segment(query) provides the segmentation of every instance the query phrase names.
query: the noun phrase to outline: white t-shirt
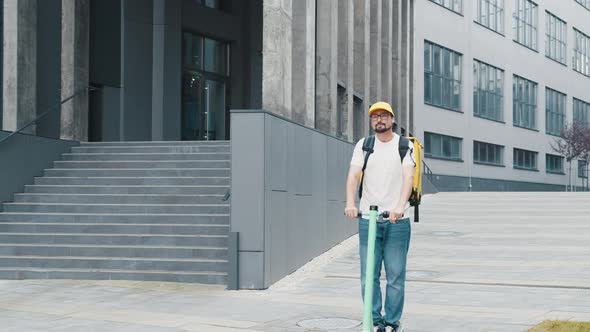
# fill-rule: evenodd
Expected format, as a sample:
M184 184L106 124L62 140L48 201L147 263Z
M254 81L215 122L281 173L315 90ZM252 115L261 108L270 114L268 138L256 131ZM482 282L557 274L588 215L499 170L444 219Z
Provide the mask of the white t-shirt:
M394 138L388 142L382 142L375 136L374 152L369 157L368 162L363 177L363 187L359 210L363 213L369 213L369 205L377 205L380 212L392 210L398 202L401 194L403 178L402 171L402 164L398 150L400 136L394 133ZM357 166L362 167L364 162L364 152L362 148L364 141L364 137L355 146L351 162L351 166ZM403 160L403 165L415 166L415 160L414 156L413 145L409 142L409 148Z

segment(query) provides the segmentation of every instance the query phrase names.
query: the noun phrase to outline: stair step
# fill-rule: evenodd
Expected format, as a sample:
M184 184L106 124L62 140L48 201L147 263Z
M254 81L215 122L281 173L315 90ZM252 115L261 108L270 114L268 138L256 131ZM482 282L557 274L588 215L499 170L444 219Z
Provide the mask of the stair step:
M82 204L74 203L70 204L48 203L4 203L4 211L9 212L32 212L39 213L43 212L56 213L122 213L165 214L195 214L199 213L206 214L225 214L229 213L230 208L229 204L128 204Z
M184 169L221 168L230 168L230 160L203 160L199 161L189 160L168 160L164 161L158 160L132 160L110 161L101 161L55 161L53 166L57 169L114 169L164 169L177 168Z
M14 201L20 203L59 203L100 204L226 204L227 200L224 202L224 195L175 195L153 194L126 194L122 195L100 194L56 194L52 193L46 194L36 194L27 193L23 194L18 194L14 195Z
M152 271L106 270L106 269L98 271L90 269L63 269L41 268L0 268L0 279L10 279L14 280L29 279L74 279L97 280L131 280L154 281L176 282L185 283L218 284L226 284L227 280L227 273L219 272L201 272L169 271Z
M63 168L44 169L44 175L51 177L229 177L230 173L230 168L153 168L149 169L125 168L89 168L79 169L71 168L69 169Z
M144 146L140 145L136 146L91 146L86 145L78 147L71 147L71 153L143 153L147 152L154 153L188 153L211 152L230 152L230 145L221 145L217 146L213 145L173 145L151 146Z
M224 195L229 190L230 186L124 186L114 185L110 186L102 185L93 186L77 185L25 185L25 193L48 193L71 194L120 195L130 194L135 195L145 194L182 195Z
M231 156L230 152L200 153L185 153L181 154L175 153L149 153L144 153L70 153L62 154L62 159L66 161L109 161L132 160L196 160L230 160Z
M26 185L24 193L14 195L15 202L1 204L0 213L0 279L46 278L143 280L223 284L227 283L229 233L230 229L230 200L223 200L230 189L231 146L229 141L204 142L200 141L158 142L139 141L135 142L112 142L82 143L54 163L54 168L44 170L44 176L35 178L34 185Z
M116 223L78 223L74 224L70 223L49 223L15 222L0 222L0 233L83 233L106 234L144 234L165 235L184 234L188 235L192 234L207 235L227 235L229 232L229 225L210 225L188 224L134 224L126 223L122 224Z
M128 270L140 271L143 270L170 270L193 271L223 271L227 270L227 260L196 259L196 258L187 259L173 258L146 258L136 257L132 258L112 257L85 257L63 256L44 257L42 256L0 256L0 266L4 267L23 268L54 268L63 269L67 268L82 269L105 269Z
M101 245L142 245L165 246L208 246L227 247L228 237L223 235L162 235L140 234L110 234L72 233L45 233L41 234L27 233L0 233L0 243L40 244L79 244L92 245L96 244Z
M117 223L121 224L125 223L146 224L163 224L167 223L188 224L212 224L229 225L230 214L161 214L157 215L145 214L73 214L47 213L33 213L5 212L0 214L0 222L33 222L40 223L44 222L49 223Z
M72 256L95 257L128 257L161 258L196 258L219 259L226 260L228 255L226 247L207 247L189 246L185 247L177 246L125 246L103 245L70 245L56 244L52 245L34 244L0 243L0 256Z
M56 184L61 185L140 185L144 186L159 185L166 185L170 186L177 185L225 185L229 186L230 180L230 176L217 176L213 177L209 176L205 177L141 177L137 176L129 177L109 177L87 176L79 177L36 177L34 183L41 185L52 185Z

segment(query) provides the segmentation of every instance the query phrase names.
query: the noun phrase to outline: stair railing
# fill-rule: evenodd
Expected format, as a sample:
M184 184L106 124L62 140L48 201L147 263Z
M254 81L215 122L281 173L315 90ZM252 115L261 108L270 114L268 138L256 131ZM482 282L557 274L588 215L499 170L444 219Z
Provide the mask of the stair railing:
M426 177L432 182L433 180L433 173L432 171L425 161L422 161L424 167L423 168L423 172Z
M57 110L61 110L61 106L67 102L74 98L78 95L82 93L98 90L98 87L92 86L87 86L80 89L68 97L64 99L57 105L50 107L44 112L15 131L11 133L7 136L1 139L0 140L0 144L9 139L13 136L21 132L33 124L37 122L43 118L47 115Z

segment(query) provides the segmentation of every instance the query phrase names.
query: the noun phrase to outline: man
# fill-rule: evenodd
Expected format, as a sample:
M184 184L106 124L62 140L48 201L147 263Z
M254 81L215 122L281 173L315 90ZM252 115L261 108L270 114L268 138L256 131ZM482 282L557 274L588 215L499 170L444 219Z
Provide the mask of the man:
M373 315L374 331L389 331L402 332L400 321L404 304L404 294L406 267L406 260L410 239L410 220L403 215L412 190L415 165L412 147L408 141L409 149L402 161L399 154L399 144L400 136L394 133L392 129L395 123L395 116L390 105L385 102L377 102L370 107L369 112L371 127L375 132L374 152L370 155L363 176L362 197L360 201L360 211L368 214L370 205L378 205L380 213L384 211L390 211L389 222L377 224L375 251L375 265L374 280L370 281L374 283L373 306ZM355 206L355 196L358 187L364 161L364 155L362 149L364 138L355 145L346 185L346 202L345 215L350 218L358 218L359 209ZM359 221L359 235L361 266L361 290L364 297L366 258L367 254L368 220L361 217ZM381 291L379 281L382 263L384 264L387 281L384 310L385 316L381 315L382 303Z

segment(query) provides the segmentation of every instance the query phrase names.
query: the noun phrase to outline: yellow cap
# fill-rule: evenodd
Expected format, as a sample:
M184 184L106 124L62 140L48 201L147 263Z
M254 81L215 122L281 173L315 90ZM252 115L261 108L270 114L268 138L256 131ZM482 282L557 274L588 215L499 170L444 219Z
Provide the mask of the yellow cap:
M371 105L369 111L369 117L374 111L381 110L387 111L390 113L395 117L395 115L391 107L388 103L380 101L381 102L377 102Z

